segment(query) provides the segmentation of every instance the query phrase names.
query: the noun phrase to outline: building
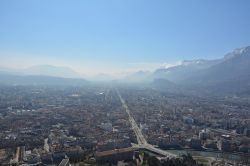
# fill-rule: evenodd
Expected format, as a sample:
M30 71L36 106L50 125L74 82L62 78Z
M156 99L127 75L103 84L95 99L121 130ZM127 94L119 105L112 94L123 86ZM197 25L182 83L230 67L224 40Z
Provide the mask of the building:
M229 141L227 140L221 139L223 140L218 141L217 146L219 150L224 151L231 151L231 145Z

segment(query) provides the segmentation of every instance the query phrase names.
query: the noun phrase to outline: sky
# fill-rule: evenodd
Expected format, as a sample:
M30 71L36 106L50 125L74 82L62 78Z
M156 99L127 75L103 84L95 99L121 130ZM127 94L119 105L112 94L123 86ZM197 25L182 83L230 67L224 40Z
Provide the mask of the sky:
M154 70L163 66L169 66L177 64L182 60L203 59L212 59L219 58L233 49L250 45L250 0L67 0L0 0L0 67L17 68L24 68L35 65L45 64L70 67L80 73L87 75L94 75L98 73L112 73L131 72L139 70Z

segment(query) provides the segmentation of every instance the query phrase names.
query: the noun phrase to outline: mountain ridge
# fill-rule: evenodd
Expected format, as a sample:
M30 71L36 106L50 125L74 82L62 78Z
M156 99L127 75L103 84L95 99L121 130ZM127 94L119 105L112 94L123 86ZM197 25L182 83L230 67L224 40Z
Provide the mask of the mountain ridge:
M80 86L85 85L90 82L83 79L78 78L67 78L48 76L30 75L23 76L19 75L9 74L1 72L0 73L0 84L5 85L49 85L72 86Z
M56 77L69 78L81 78L82 76L69 67L63 66L57 66L45 64L41 64L43 65L36 65L32 66L22 69L16 69L4 68L0 68L0 71L6 73L16 75L27 76L31 75L48 76Z
M203 61L198 60L188 61L188 64L183 64L165 69L160 69L155 71L153 78L156 79L165 79L181 86L195 89L196 88L204 89L215 92L217 91L226 92L231 92L235 93L240 92L249 91L250 87L250 46L239 48L235 49L229 53L225 54L223 58L214 60L201 60ZM194 63L198 61L200 63Z

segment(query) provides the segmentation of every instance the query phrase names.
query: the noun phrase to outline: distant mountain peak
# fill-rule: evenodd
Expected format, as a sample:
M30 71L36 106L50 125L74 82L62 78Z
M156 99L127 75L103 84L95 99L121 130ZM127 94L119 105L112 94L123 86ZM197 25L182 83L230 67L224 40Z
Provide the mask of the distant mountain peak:
M62 66L56 66L44 64L40 65L38 65L32 66L24 70L24 74L31 75L41 75L54 76L58 77L73 78L79 78L80 76L79 74L72 69L68 67Z
M181 62L181 65L185 66L197 64L203 64L207 62L209 60L200 59L196 59L198 60L185 60Z
M31 69L66 69L71 71L74 72L71 68L64 66L57 66L45 64L40 64L42 65L35 65L28 68Z
M237 48L235 49L231 52L227 53L224 57L224 59L228 59L238 56L242 55L246 55L250 54L250 46L246 46L248 47Z

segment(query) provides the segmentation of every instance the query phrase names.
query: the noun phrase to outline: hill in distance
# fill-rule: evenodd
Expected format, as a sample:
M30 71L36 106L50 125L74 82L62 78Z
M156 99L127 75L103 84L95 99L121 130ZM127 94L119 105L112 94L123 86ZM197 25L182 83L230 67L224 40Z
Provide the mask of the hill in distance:
M84 80L86 79L81 79L79 74L75 72L71 69L66 67L61 67L46 65L40 65L38 66L32 66L32 67L17 71L18 70L13 70L3 69L0 72L0 84L11 85L66 85L64 86L71 85L76 86L85 85L88 81Z

